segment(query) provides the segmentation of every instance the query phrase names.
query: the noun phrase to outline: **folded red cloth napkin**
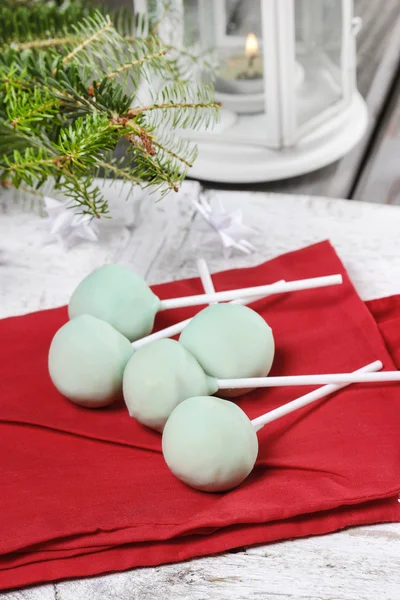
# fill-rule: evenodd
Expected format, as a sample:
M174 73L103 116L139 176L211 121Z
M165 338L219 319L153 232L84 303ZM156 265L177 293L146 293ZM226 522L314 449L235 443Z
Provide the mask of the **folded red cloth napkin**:
M400 520L400 504L396 501L400 490L399 389L396 384L352 385L325 402L305 408L265 427L259 434L260 452L255 470L239 488L224 494L207 494L192 490L174 478L165 465L160 450L160 436L130 419L123 405L100 410L86 410L64 400L52 386L47 373L47 353L51 337L67 318L65 307L0 321L0 365L0 476L3 483L0 504L2 535L0 539L0 589L52 580L170 562L251 544L332 531L354 524ZM344 276L344 285L272 297L253 305L273 328L278 347L272 374L291 374L351 371L379 358L389 370L400 365L400 298L389 298L364 305L357 295L334 249L326 242L285 255L254 268L229 271L215 275L214 282L218 290L341 272ZM279 388L253 391L238 402L251 418L307 392L309 388ZM153 288L161 298L197 293L201 288L197 279L164 284ZM156 326L160 328L196 313L195 308L160 313Z

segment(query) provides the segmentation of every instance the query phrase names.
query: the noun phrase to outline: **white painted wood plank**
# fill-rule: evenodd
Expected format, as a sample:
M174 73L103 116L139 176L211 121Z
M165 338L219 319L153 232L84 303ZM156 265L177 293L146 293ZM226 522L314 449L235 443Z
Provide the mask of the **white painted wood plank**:
M53 584L46 585L34 587L29 589L19 590L15 590L1 594L0 592L0 598L3 600L27 600L29 597L29 600L55 600L55 588Z
M228 554L152 569L140 569L124 574L118 574L76 582L61 583L56 586L62 600L97 600L101 598L105 600L151 600L155 598L166 598L198 600L213 598L220 600L298 599L317 600L325 599L338 600L395 600L399 597L400 583L400 527L377 526L368 528L358 528L327 536L310 538L258 547L240 553Z
M204 255L212 271L258 263L276 255L329 237L347 267L360 294L365 298L400 292L400 254L399 250L400 208L395 207L298 196L248 193L220 193L226 208L242 208L245 223L257 228L259 235L254 241L258 251L249 257L236 254L228 259L223 258L216 235L206 230L199 216L194 214L189 196L198 192L198 184L187 182L182 192L157 203L148 197L134 203L135 227L127 226L119 220L104 226L100 244L83 243L67 252L57 245L45 246L44 241L44 221L37 216L11 208L0 214L0 317L58 305L66 302L75 285L87 272L106 261L117 261L130 266L148 278L152 283L196 275L195 258ZM158 598L205 600L210 597L226 600L254 599L395 600L400 596L400 523L353 529L332 535L285 542L172 565L43 586L0 594L0 600L143 600Z

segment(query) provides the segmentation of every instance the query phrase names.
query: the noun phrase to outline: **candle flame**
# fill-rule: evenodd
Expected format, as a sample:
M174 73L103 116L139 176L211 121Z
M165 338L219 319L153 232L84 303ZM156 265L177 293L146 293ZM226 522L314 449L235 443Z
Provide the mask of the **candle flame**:
M256 35L253 33L249 33L247 36L246 40L245 49L245 54L247 58L254 58L258 53L258 41Z

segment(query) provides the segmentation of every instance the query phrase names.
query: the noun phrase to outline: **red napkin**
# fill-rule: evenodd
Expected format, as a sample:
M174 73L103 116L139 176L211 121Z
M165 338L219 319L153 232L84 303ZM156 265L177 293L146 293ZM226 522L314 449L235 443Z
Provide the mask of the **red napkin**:
M206 494L192 490L174 478L162 460L159 435L131 420L123 406L95 411L80 408L63 399L52 386L47 373L47 353L51 338L67 316L63 308L0 321L0 365L0 476L3 483L0 504L2 535L0 539L0 589L64 578L81 576L181 560L245 545L332 531L354 524L400 520L400 504L396 501L400 490L399 389L396 384L350 386L325 402L309 407L267 426L259 433L260 451L255 470L239 488L224 494ZM272 297L253 305L274 329L277 345L273 374L286 374L351 371L379 358L389 370L400 364L400 298L377 300L365 306L356 294L334 249L327 242L285 255L254 268L219 273L214 279L217 290L342 272L344 285ZM307 392L309 388L279 388L252 392L238 402L251 418ZM197 293L201 288L198 280L187 280L153 287L161 298ZM161 313L156 326L163 327L196 313L194 308Z

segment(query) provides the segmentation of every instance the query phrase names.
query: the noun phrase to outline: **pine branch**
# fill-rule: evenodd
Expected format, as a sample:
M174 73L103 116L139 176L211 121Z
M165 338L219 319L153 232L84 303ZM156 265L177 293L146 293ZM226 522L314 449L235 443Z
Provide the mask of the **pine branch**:
M140 107L140 111L137 119L141 125L154 131L182 128L186 128L197 129L201 127L207 128L210 124L216 120L220 106L219 104L213 101L213 94L211 89L206 86L200 86L195 90L182 84L175 84L163 87L159 98L157 94L152 97L154 109L144 110L149 107ZM179 107L178 111L175 107Z
M24 128L28 125L31 126L33 122L39 122L43 120L51 118L59 109L60 101L51 96L49 92L36 88L33 93L29 92L21 92L17 101L10 106L7 111L7 115L10 120L12 127Z
M98 217L107 213L107 203L93 181L101 169L107 177L120 178L134 185L153 186L161 197L170 190L176 190L196 156L196 148L175 134L176 128L205 126L211 121L218 109L208 88L170 84L154 91L154 81L180 78L180 66L170 59L157 36L127 40L127 21L118 24L122 36L108 17L83 7L82 0L68 0L66 20L42 0L27 1L23 11L17 11L20 21L14 19L13 9L0 7L0 44L4 46L0 58L0 180L8 181L17 188L27 186L37 189L49 180L85 213ZM147 80L153 103L140 104L136 96L139 84ZM112 154L119 140L126 138L131 143L123 161L116 161Z
M86 39L83 41L64 57L62 61L65 64L69 62L80 52L95 41L99 40L104 33L111 29L113 29L113 25L108 16L105 19L105 23L96 31Z
M130 173L123 169L119 168L115 165L109 162L104 161L100 160L96 163L101 167L107 172L112 171L115 175L124 180L133 183L131 184L142 186L143 182L136 178L131 175Z
M49 157L48 153L42 149L26 148L24 152L14 150L12 154L12 159L7 156L3 157L4 162L3 169L3 178L5 179L9 176L14 187L18 189L22 182L32 187L39 185L45 181L49 177L56 173L56 167L62 166L58 161L58 157Z
M129 63L121 65L119 68L112 72L107 75L107 79L110 79L121 74L125 71L132 68L142 65L151 61L156 58L162 57L166 54L166 50L162 50L154 53L148 56L144 56L144 57L133 60Z
M75 39L73 36L67 36L55 38L45 39L38 39L30 41L22 42L18 43L18 42L12 44L12 48L17 51L30 50L40 50L47 49L55 47L62 47L72 43L75 41L77 42L83 37L77 35Z
M175 152L161 143L156 141L153 141L154 146L166 153L181 163L185 164L189 168L193 166L193 161L189 161L189 160L182 156L180 156Z
M157 38L148 38L144 39L136 38L133 45L126 42L124 38L118 36L117 32L113 32L114 36L112 40L105 44L99 47L95 46L91 47L91 52L101 68L94 71L94 79L98 78L99 80L103 77L104 73L113 73L118 70L120 65L124 65L128 66L118 74L124 75L125 79L129 79L134 89L138 88L141 79L145 79L151 84L155 74L162 75L166 70L167 62L164 57L165 53L165 49ZM87 56L82 58L87 61ZM131 64L131 68L127 67ZM78 55L78 62L80 58Z
M213 103L211 104L206 102L192 103L177 103L169 102L171 103L157 104L145 106L140 106L129 111L129 116L134 118L143 113L149 111L169 109L176 109L176 110L188 108L192 109L207 108L219 108L221 103Z
M65 195L73 200L74 204L82 208L82 214L89 214L97 218L105 215L109 212L107 203L104 199L100 190L97 186L93 187L91 179L83 180L69 173L62 184L62 190Z
M158 157L148 153L146 147L138 145L135 145L136 155L136 166L133 170L134 174L136 172L141 173L141 180L150 183L157 183L166 184L166 191L172 190L177 192L178 190L177 182L180 181L180 176L178 170L170 165L168 169L161 163Z
M51 108L53 109L58 107L59 103L52 100L48 102L41 105L25 114L18 117L11 121L12 126L15 127L21 124L22 121L29 121L38 117L43 118L49 114L45 112Z

